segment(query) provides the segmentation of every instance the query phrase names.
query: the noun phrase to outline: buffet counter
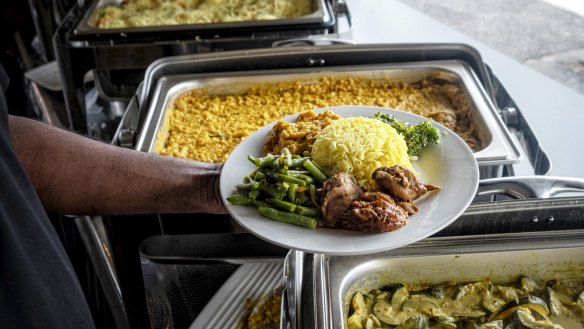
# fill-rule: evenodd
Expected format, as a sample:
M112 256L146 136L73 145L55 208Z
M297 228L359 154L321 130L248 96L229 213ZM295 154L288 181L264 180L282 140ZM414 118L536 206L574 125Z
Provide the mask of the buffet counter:
M477 201L452 225L441 232L412 246L377 255L383 259L404 255L436 256L428 246L436 243L444 247L442 257L457 257L450 252L462 245L465 252L481 253L537 249L534 237L551 241L549 246L559 249L582 247L577 241L582 231L582 191L584 184L584 153L566 152L564 146L584 141L584 130L578 126L584 121L584 97L483 44L428 17L398 1L348 0L350 28L338 28L336 33L325 36L357 43L353 49L348 45L337 48L313 47L232 52L239 62L221 54L187 55L174 61L159 60L146 74L143 82L132 96L112 143L149 152L145 145L154 142L156 117L148 110L160 95L156 84L166 73L182 75L182 67L194 67L197 74L210 74L215 66L224 75L232 71L326 67L362 60L377 64L387 57L411 56L417 52L424 59L429 53L418 47L433 49L432 56L463 56L467 49L460 50L457 45L468 45L479 52L481 60L470 64L492 100L505 110L499 113L514 139L508 142L521 146L515 160L482 174ZM101 284L112 286L109 297L120 327L236 328L243 308L233 309L229 297L258 296L283 286L282 319L293 328L338 328L340 314L346 311L346 301L332 300L325 285L340 278L326 276L326 265L339 260L329 255L310 254L273 247L247 233L228 216L213 216L205 214L189 214L173 216L155 215L124 218L79 218L78 224L86 233L85 246L92 251L93 262L102 277ZM204 280L214 278L222 281L218 286L206 285L220 292L206 291L197 276ZM488 244L506 241L506 250L493 250ZM473 244L471 239L461 237L494 234ZM95 226L103 227L106 235L95 234ZM502 201L493 199L492 194L507 195ZM329 286L344 293L347 287ZM569 192L570 198L552 198ZM561 242L565 234L573 244ZM231 311L229 318L217 316ZM267 284L257 286L258 279ZM316 305L324 299L328 304Z

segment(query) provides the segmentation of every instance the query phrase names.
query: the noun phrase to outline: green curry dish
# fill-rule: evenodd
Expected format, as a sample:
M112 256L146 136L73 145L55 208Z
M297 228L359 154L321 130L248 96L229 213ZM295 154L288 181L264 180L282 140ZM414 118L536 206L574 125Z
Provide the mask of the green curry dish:
M440 140L440 132L433 124L431 120L425 120L415 125L411 125L396 118L393 115L380 112L376 112L372 117L390 125L401 135L404 137L408 148L408 153L410 156L417 157L421 152L425 148L431 144L439 144Z
M348 329L534 329L567 329L584 328L584 309L581 300L584 295L584 279L579 278L556 279L548 281L536 281L528 277L521 277L514 281L501 284L488 280L460 283L448 283L430 286L393 284L366 291L355 291L348 306L346 322Z

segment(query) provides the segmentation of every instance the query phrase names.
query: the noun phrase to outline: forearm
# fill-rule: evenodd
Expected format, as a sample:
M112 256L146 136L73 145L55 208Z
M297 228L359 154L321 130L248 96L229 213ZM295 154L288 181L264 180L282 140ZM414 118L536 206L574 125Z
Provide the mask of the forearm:
M10 117L10 131L19 159L27 172L42 202L47 209L66 214L119 214L165 212L224 212L218 194L219 174L220 166L216 165L154 155L113 146L44 124L27 119Z

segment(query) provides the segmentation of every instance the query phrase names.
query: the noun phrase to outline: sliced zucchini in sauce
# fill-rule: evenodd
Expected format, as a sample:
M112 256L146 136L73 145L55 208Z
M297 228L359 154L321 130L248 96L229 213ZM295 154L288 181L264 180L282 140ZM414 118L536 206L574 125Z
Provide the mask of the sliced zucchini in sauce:
M433 297L424 295L412 295L408 300L403 303L402 308L403 311L415 312L420 313L427 316L437 316L444 315L437 301Z
M428 320L425 316L421 315L416 315L409 318L402 323L394 329L427 329L429 328L429 324Z
M525 308L530 309L537 312L543 316L547 317L550 312L546 302L542 299L536 296L529 295L523 297L517 298L510 301L502 307L496 312L491 316L491 320L505 320L514 314L518 308Z
M397 289L396 289L391 299L391 306L392 306L394 310L399 311L401 308L403 304L409 297L410 296L408 291L405 287L401 287Z
M399 325L401 322L401 320L397 318L397 313L394 309L390 303L385 300L380 300L375 303L372 308L372 312L378 319L384 323L391 325Z
M502 320L495 320L497 321L492 321L482 324L481 323L480 329L502 329L504 328L504 324Z
M527 308L519 307L513 314L511 320L509 324L506 328L513 329L553 329L562 328L555 325L546 318L537 312L531 309Z

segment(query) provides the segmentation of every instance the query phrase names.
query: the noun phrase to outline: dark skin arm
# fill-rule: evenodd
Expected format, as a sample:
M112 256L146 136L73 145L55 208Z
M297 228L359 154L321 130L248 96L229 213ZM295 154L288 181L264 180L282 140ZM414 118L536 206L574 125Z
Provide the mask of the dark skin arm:
M29 176L45 208L58 213L76 215L85 215L98 214L102 215L121 214L194 212L219 213L226 213L219 196L219 178L221 165L198 162L150 154L122 148L96 141L59 128L24 118L9 116L10 133L18 158Z

